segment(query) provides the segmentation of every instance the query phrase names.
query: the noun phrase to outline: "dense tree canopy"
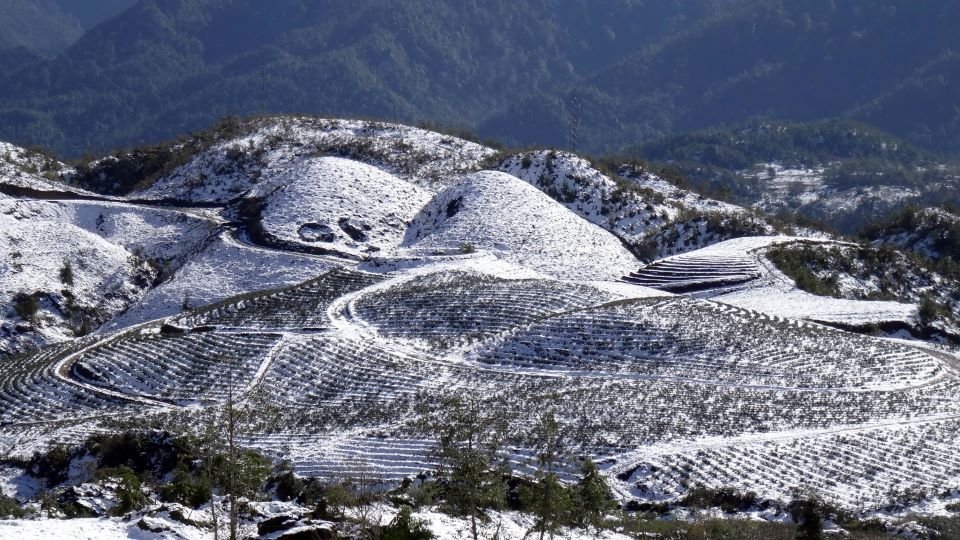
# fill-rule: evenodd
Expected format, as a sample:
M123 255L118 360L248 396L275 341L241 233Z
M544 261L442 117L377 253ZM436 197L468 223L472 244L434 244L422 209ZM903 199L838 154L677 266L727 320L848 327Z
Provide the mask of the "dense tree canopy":
M58 57L44 60L0 48L0 58L11 58L0 72L0 139L50 146L71 155L160 140L203 127L226 115L297 112L343 116L372 116L409 122L430 121L473 128L512 144L550 144L595 152L615 150L666 135L743 122L759 116L792 122L844 117L868 122L928 150L960 153L960 116L956 115L960 36L953 28L960 15L959 1L711 0L644 2L633 0L408 1L202 0L142 0L113 18L107 16L132 0L116 0L105 4L99 16L107 17Z

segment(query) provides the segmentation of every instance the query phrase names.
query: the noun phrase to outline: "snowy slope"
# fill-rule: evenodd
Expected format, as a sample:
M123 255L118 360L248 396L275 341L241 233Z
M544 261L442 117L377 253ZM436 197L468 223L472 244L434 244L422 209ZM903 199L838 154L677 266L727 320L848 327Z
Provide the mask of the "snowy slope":
M618 184L595 168L586 160L568 153L549 151L541 151L510 156L501 166L500 170L516 176L547 193L583 218L599 226L606 228L629 243L637 243L652 228L661 226L679 214L680 205L653 200Z
M174 273L172 277L149 291L127 311L106 325L105 329L114 330L152 320L177 314L186 307L196 307L216 302L241 293L295 284L315 276L332 266L347 265L347 261L304 254L282 252L244 244L232 238L230 233L225 232L211 240Z
M935 260L945 256L950 257L951 253L941 253L945 247L956 249L957 241L960 236L960 215L938 208L926 208L917 211L907 222L896 223L880 227L872 237L874 245L881 246L885 245L915 252L925 257Z
M828 163L808 168L792 168L773 162L756 164L748 170L738 172L742 177L756 184L758 191L753 207L774 215L785 210L827 223L844 232L857 233L865 225L882 218L907 204L937 204L941 199L941 194L956 193L957 179L953 178L943 182L931 181L922 186L910 185L860 185L846 188L832 185L827 177L829 167L843 163Z
M116 202L72 200L51 201L22 199L0 201L0 213L19 219L40 220L67 223L83 229L131 251L135 251L145 258L152 259L175 266L206 240L222 220L216 216L162 208L153 208Z
M791 280L774 268L765 265L766 279L737 290L714 296L713 300L782 317L858 326L879 325L886 323L895 323L910 324L917 310L916 304L886 301L847 300L819 296L797 289Z
M310 246L317 246L346 253L359 254L393 249L399 246L409 222L431 196L411 183L368 165L347 159L327 157L306 160L285 172L277 181L282 187L265 195L265 204L261 212L261 225L264 231L279 241Z
M244 443L292 461L299 474L329 478L365 474L393 482L433 467L430 436L422 431L413 403L435 403L447 395L474 395L509 421L516 470L523 473L528 431L538 412L530 403L548 399L577 452L592 454L602 465L622 500L667 501L685 494L684 472L700 483L754 490L774 500L789 500L796 481L811 486L831 501L875 507L891 500L867 481L869 468L882 460L885 479L905 484L912 473L919 487L937 493L954 486L960 460L931 464L960 437L960 378L950 355L706 301L674 296L627 297L601 288L543 278L514 279L480 272L421 268L384 274L337 269L295 287L243 296L166 321L179 332L158 333L157 325L119 335L98 337L81 348L50 351L0 375L0 384L30 399L0 397L0 436L16 440L36 417L74 419L44 432L30 431L29 439L72 440L99 425L82 414L92 408L115 414L156 413L173 406L171 422L182 427L184 415L197 413L195 398L226 399L225 379L241 381L245 394L260 390L280 416L263 429L245 433ZM819 470L853 470L828 483ZM111 392L109 401L97 401L76 392ZM232 377L222 377L221 358L233 358ZM836 444L848 448L841 459L829 452ZM805 460L804 447L817 452L817 461ZM19 456L31 447L12 445L10 450ZM417 340L434 344L426 349L412 346ZM921 456L925 474L910 456Z
M303 159L319 156L339 156L367 163L430 190L439 189L458 175L476 170L481 161L494 153L492 149L453 137L412 127L377 122L291 117L250 122L242 128L246 133L218 142L142 192L131 194L135 198L227 203L264 182L269 183Z
M781 317L860 326L872 324L895 323L909 324L916 312L916 304L885 301L852 300L819 296L798 289L794 281L783 274L763 255L765 249L772 246L800 242L817 244L846 245L823 239L771 236L767 237L748 237L729 240L698 250L662 259L641 268L625 278L629 282L675 292L691 292L698 296Z
M0 258L0 293L4 298L3 344L57 343L0 368L0 452L21 458L51 442L78 443L91 433L116 429L115 419L186 431L197 425L206 405L233 397L235 381L242 401L264 400L270 421L243 434L243 444L288 460L300 475L344 479L362 474L391 483L436 467L419 409L452 396L477 398L509 422L509 454L518 475L531 472L531 427L544 407L555 411L572 452L596 458L621 502L679 500L695 484L751 490L782 504L803 486L850 508L879 508L897 499L890 486L939 493L960 488L960 460L952 456L960 441L960 361L948 352L828 328L815 322L855 325L911 321L917 312L915 304L822 298L803 292L764 257L772 245L831 240L775 236L768 224L731 205L698 197L649 174L607 176L576 155L544 151L519 154L502 161L501 171L480 171L492 149L416 128L368 122L291 118L252 121L130 199L42 201L0 197ZM102 328L73 341L65 291L77 299L74 311L98 314ZM41 317L35 328L12 313L10 297L40 290ZM426 510L421 513L445 537L456 537L466 524ZM643 266L625 245L653 247L656 262ZM505 515L504 535L522 537L522 517ZM67 286L60 277L64 259L71 260L75 284ZM161 281L142 257L166 261ZM104 519L105 530L123 535L128 524ZM39 524L28 530L52 536L60 531ZM90 523L79 522L68 533L80 536ZM308 253L316 245L334 255Z
M693 250L733 237L773 234L773 228L742 207L706 198L678 188L653 174L630 165L620 166L616 178L603 173L586 160L570 153L542 150L514 155L504 159L499 169L515 176L537 187L582 217L608 230L627 244L636 253L649 260Z
M0 190L8 188L24 188L32 190L52 192L67 192L79 195L90 196L94 194L61 182L62 175L70 170L62 163L50 156L42 154L0 141Z
M122 311L145 292L154 278L156 272L145 261L123 248L68 223L1 216L0 221L0 259L8 262L0 270L0 300L4 306L2 328L0 332L0 351L7 353L29 346L61 341L94 329L111 316ZM40 307L34 322L25 321L15 310L14 297L19 293L33 296ZM62 277L63 268L68 264L72 270L72 280Z
M472 174L459 183L438 194L415 218L405 237L404 245L426 251L448 251L476 249L489 250L505 259L555 277L585 280L609 280L618 278L636 265L636 260L617 239L604 230L581 219L533 187L508 174L490 171Z

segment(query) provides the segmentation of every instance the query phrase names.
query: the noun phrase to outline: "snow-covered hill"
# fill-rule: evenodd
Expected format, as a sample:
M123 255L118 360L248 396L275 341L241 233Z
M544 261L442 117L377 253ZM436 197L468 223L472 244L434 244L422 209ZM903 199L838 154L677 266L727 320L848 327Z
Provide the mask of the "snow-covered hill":
M960 215L940 208L928 208L922 209L908 208L886 221L882 221L867 230L866 234L875 246L889 246L913 252L932 260L945 259L960 263Z
M579 218L538 190L508 174L496 172L480 172L468 176L459 183L439 193L416 216L404 239L404 245L423 251L471 251L477 249L489 250L514 263L532 268L550 276L583 280L616 280L636 266L637 261L616 238L606 231Z
M678 188L653 174L633 166L622 166L616 173L606 174L584 159L570 153L553 151L535 151L508 156L501 162L500 170L516 176L537 187L585 219L606 229L619 238L635 253L649 260L697 249L732 237L774 233L774 227L742 207L706 198Z
M529 427L538 413L529 403L544 401L556 413L571 446L600 460L621 499L649 502L677 500L694 484L752 490L771 500L787 501L797 482L850 509L885 506L898 496L868 479L880 461L888 481L938 494L954 488L960 463L936 458L955 443L960 407L956 356L904 343L863 336L720 303L658 293L638 286L631 295L589 284L420 267L382 274L335 268L295 287L250 294L128 331L86 340L77 346L50 349L4 372L0 383L17 395L0 394L0 440L19 441L7 451L22 456L48 441L70 441L106 426L89 413L150 418L153 425L183 426L184 418L199 413L198 402L225 400L231 391L265 401L274 415L269 423L245 433L245 444L291 460L298 474L330 478L364 475L392 483L431 468L429 434L424 432L414 405L438 402L450 395L474 395L509 422L510 449L522 474ZM849 450L838 456L829 452L840 436ZM716 471L711 463L724 459L726 466ZM799 447L816 453L814 462Z
M390 124L304 118L258 119L212 137L128 196L103 196L69 187L77 172L15 152L0 172L0 297L4 302L0 344L4 353L42 346L35 354L0 357L0 454L24 459L52 444L78 444L91 434L141 426L184 432L203 425L202 416L228 399L260 404L271 415L243 434L242 444L291 465L301 477L366 478L391 487L437 466L422 412L453 396L475 398L507 423L505 450L518 476L529 475L535 447L530 430L543 409L553 410L572 454L593 456L620 503L678 505L695 485L751 491L772 505L783 505L801 487L853 512L876 511L922 489L943 507L960 474L955 452L960 432L960 360L944 344L921 343L923 320L946 281L895 264L903 295L887 297L887 282L840 262L875 256L867 247L817 235L779 236L769 221L737 206L696 196L636 167L607 173L574 154L541 150L508 155L442 134ZM834 298L811 290L834 267L841 270ZM784 252L820 266L784 267ZM170 511L153 508L149 523L160 523ZM0 468L0 486L20 473ZM873 328L887 338L863 335Z
M327 157L307 160L285 172L277 181L281 187L263 195L265 200L260 217L260 224L264 232L276 240L355 255L398 248L412 218L429 199L429 194L413 184L365 164L341 158ZM253 191L258 194L264 190L259 188Z
M153 282L157 272L147 262L124 248L69 223L2 216L0 220L0 257L5 263L0 274L0 300L3 306L0 351L8 354L33 347L82 335L94 329L114 315L124 310L145 292Z
M417 128L377 122L292 117L249 122L237 128L238 132L220 140L203 152L194 156L146 189L132 194L132 198L154 200L169 199L183 201L225 204L264 182L276 187L276 177L305 159L320 156L337 156L369 164L430 190L435 190L449 183L459 174L476 170L483 159L495 153L492 149L453 137Z

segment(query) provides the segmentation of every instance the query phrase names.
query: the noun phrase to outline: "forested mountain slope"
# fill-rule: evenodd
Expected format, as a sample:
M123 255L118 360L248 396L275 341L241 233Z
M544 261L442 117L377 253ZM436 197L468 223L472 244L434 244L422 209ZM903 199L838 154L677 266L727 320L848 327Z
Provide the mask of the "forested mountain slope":
M960 49L960 41L953 29L960 14L960 3L953 1L919 2L888 0L873 2L842 2L830 0L759 0L740 4L640 51L570 88L547 109L536 104L540 97L520 103L484 124L490 132L508 137L514 129L542 143L563 144L577 143L590 148L615 148L627 141L638 141L666 133L677 133L716 125L737 123L758 115L797 122L840 116L862 119L915 143L939 151L956 152L958 125L955 113L955 50ZM575 142L566 134L571 130L578 132Z
M958 41L954 28L960 9L956 0L921 2L895 0L861 3L820 0L699 0L684 3L580 0L462 3L439 0L393 3L376 0L353 2L284 0L267 4L245 0L141 0L117 16L104 20L57 58L16 64L0 88L0 137L26 145L43 144L73 155L162 139L204 126L227 114L301 112L385 118L411 122L430 121L469 127L513 145L550 144L582 151L610 151L665 135L745 121L760 116L797 122L842 117L865 121L923 148L956 154L959 125L954 114Z
M381 0L363 0L358 2L282 0L268 3L245 0L142 0L119 16L94 28L61 56L21 72L7 80L0 92L0 137L28 144L45 144L73 154L160 139L202 127L227 114L267 112L307 112L476 125L491 110L501 109L518 96L550 91L691 23L703 14L736 0L698 0L687 3L636 3L619 0L543 2L529 0L467 3L431 0L398 3Z

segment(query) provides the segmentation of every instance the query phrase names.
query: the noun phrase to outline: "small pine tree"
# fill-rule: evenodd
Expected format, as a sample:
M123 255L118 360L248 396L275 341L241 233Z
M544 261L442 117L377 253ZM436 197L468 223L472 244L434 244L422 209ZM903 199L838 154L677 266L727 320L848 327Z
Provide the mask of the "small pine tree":
M21 508L15 499L0 492L0 518L4 519L11 518L15 519L22 518L26 515L26 511Z
M600 529L607 514L617 507L612 493L604 478L600 473L594 461L588 457L583 460L581 467L581 475L575 491L575 521L579 526Z
M791 502L788 507L794 520L797 524L797 529L796 538L799 540L819 540L823 538L822 525L822 516L823 504L815 497L801 499L797 499Z
M929 324L934 321L945 316L948 311L935 300L934 296L930 293L926 293L922 298L917 311L920 321L924 324Z
M507 487L504 479L510 474L506 464L499 454L501 437L504 427L504 419L494 408L477 400L465 400L458 398L451 398L444 401L440 410L434 412L434 418L427 420L427 428L435 434L438 440L435 452L441 464L437 474L443 489L444 504L452 514L470 518L473 540L479 539L477 521L484 518L486 509L504 507L506 503Z
M431 531L421 522L412 517L410 507L404 506L400 510L396 517L386 526L381 529L380 534L381 540L428 540L434 537Z
M110 512L114 515L122 515L132 511L141 509L147 504L147 498L142 487L141 481L130 467L126 466L122 466L111 470L99 471L102 476L116 477L119 481L116 491L118 503Z
M60 279L62 283L68 286L74 286L74 274L71 263L68 259L64 259L63 264L61 268L59 273Z
M564 460L564 443L559 424L551 411L542 416L540 424L533 433L533 438L539 450L537 457L538 467L534 484L521 488L520 497L524 505L534 515L534 525L531 532L539 532L539 539L543 540L546 533L552 538L564 524L569 523L573 507L573 500L569 489L561 483L556 472Z
M542 540L548 533L551 539L559 532L563 525L569 522L573 509L573 499L568 488L561 483L558 476L554 472L546 473L538 472L538 478L532 485L522 487L520 494L521 501L534 517L534 524L530 532L539 532L539 539Z

